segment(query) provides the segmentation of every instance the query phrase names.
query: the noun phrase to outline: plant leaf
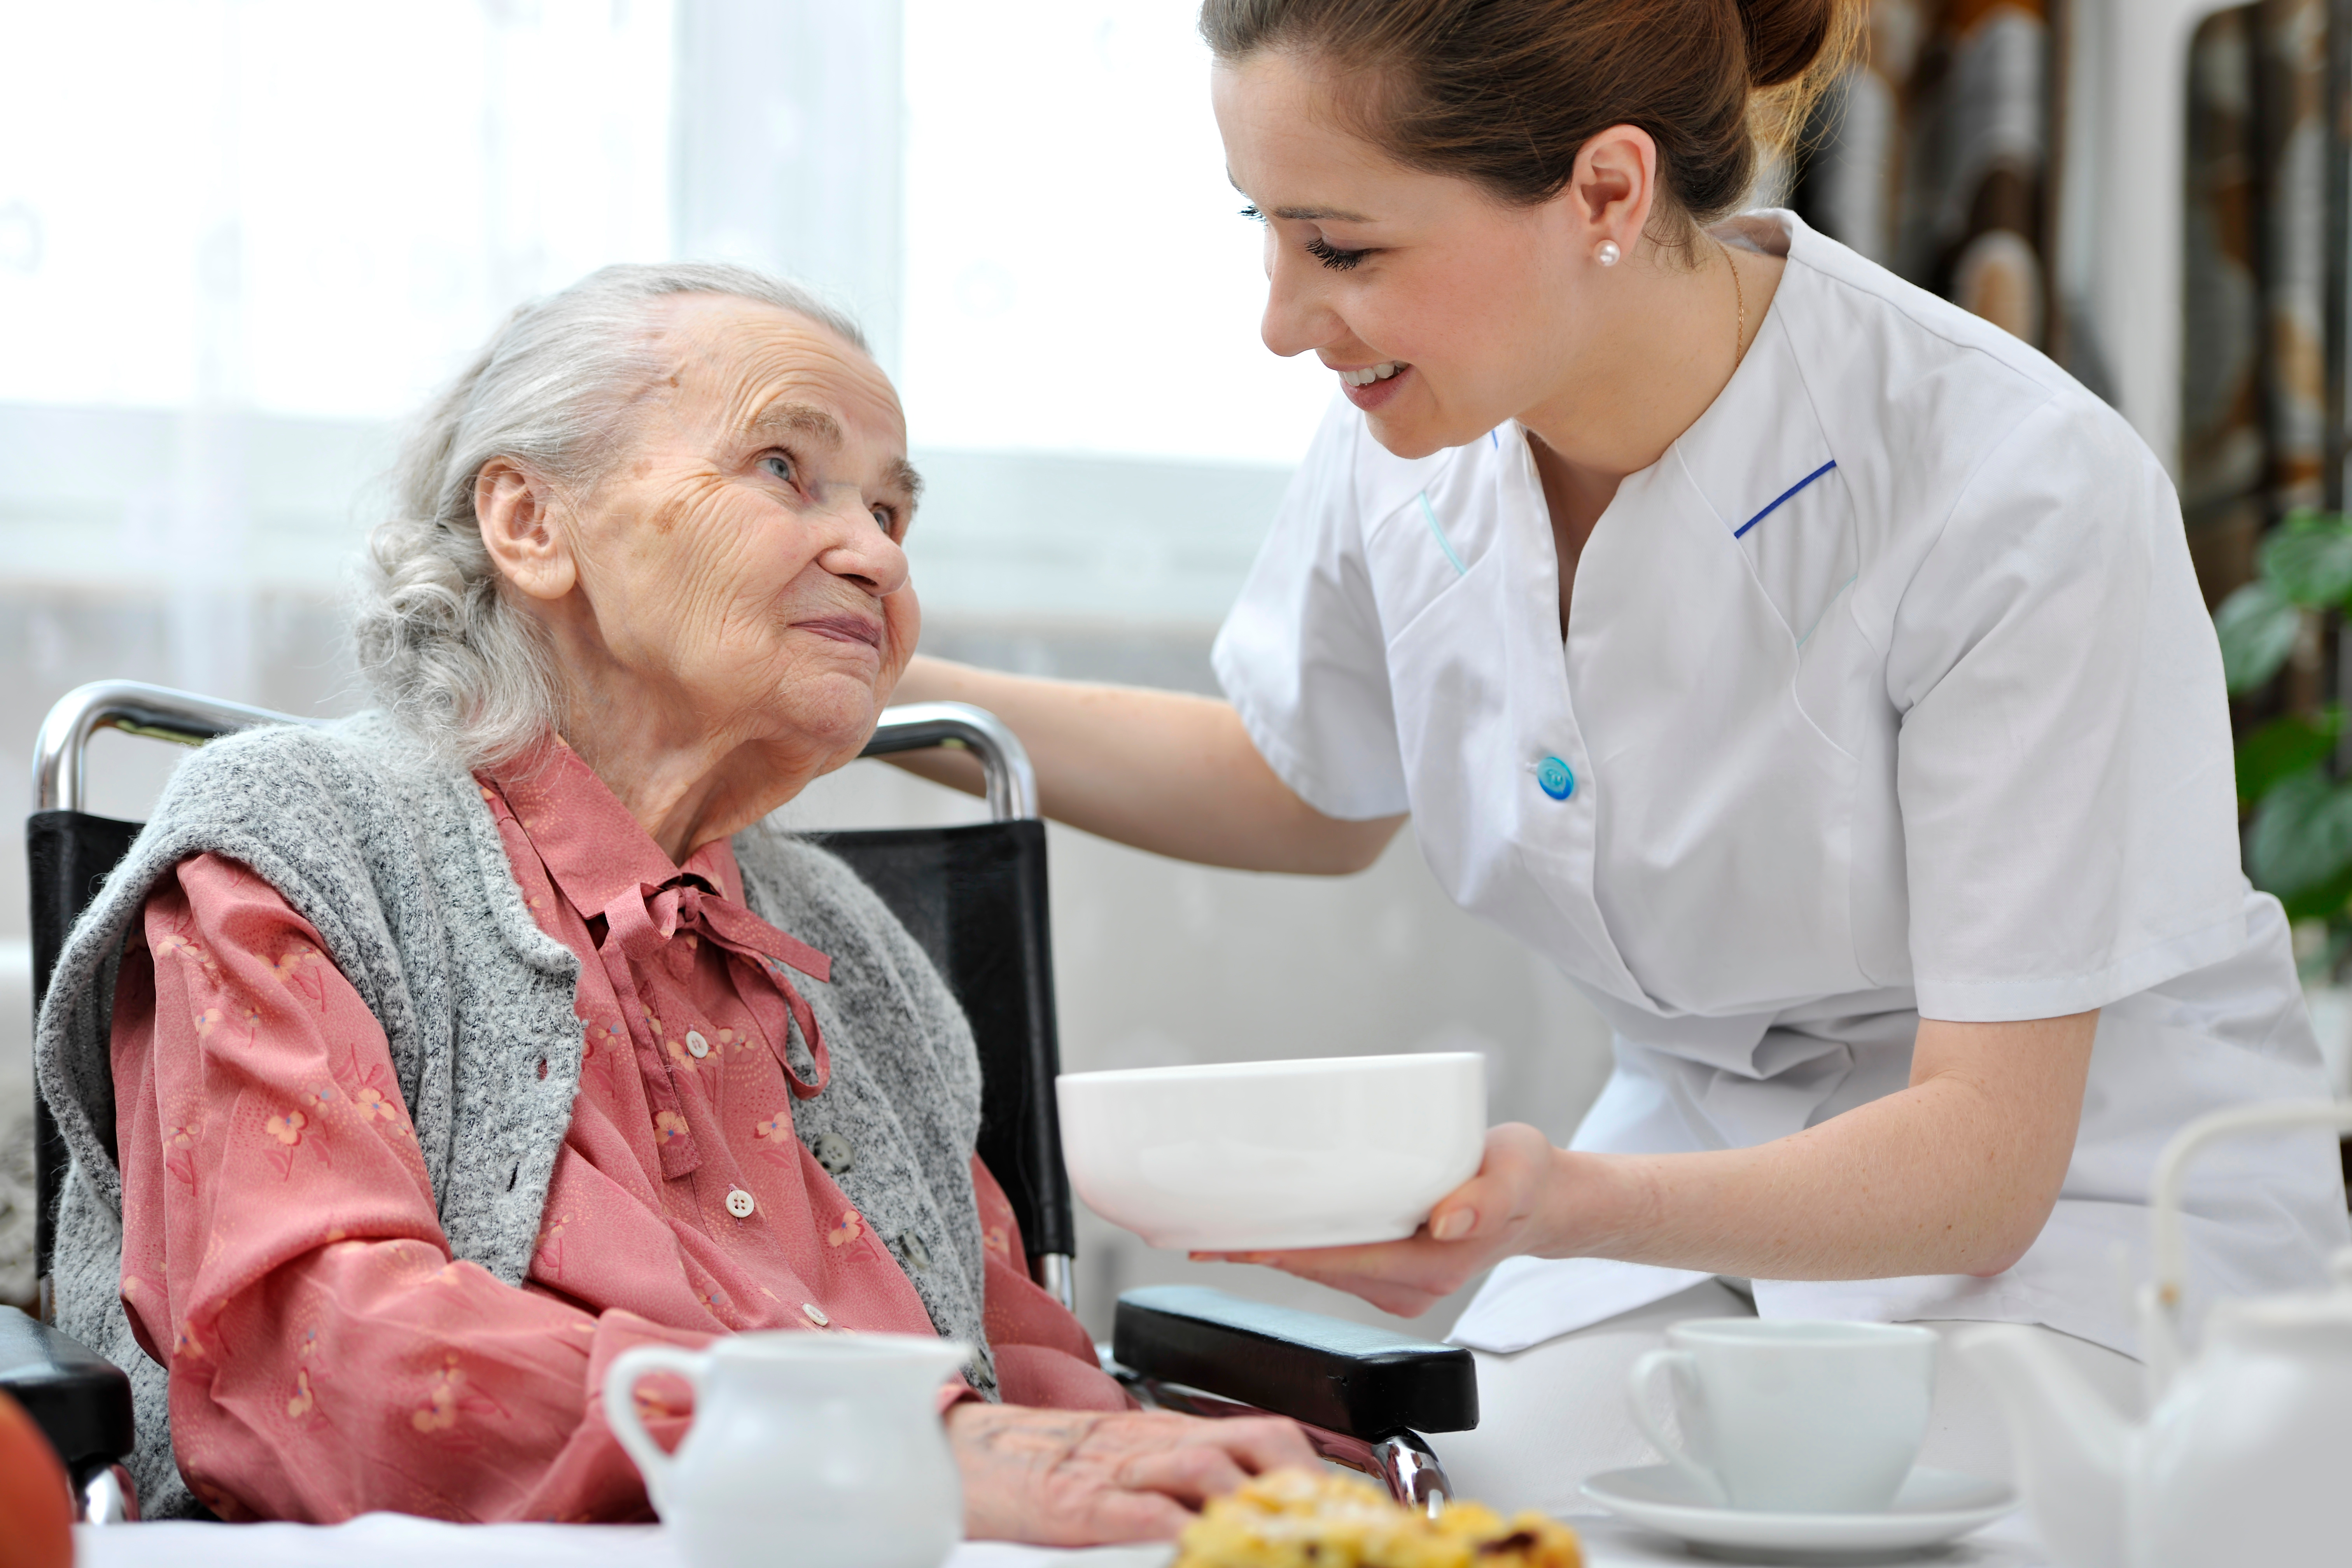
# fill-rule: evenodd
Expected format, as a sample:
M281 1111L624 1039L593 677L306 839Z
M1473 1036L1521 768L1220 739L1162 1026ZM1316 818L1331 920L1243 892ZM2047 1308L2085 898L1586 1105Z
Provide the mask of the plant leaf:
M2298 715L2284 716L2267 723L2239 742L2235 753L2237 789L2242 808L2251 808L2260 802L2280 780L2324 761L2335 747L2344 727L2345 714L2341 706L2330 705L2315 720Z
M2301 611L2266 581L2259 580L2242 586L2224 601L2214 616L2223 658L2227 689L2234 696L2257 688L2273 677L2292 651L2300 631Z
M2352 524L2341 514L2301 510L2290 514L2265 540L2259 552L2260 571L2284 598L2298 605L2314 608L2339 607L2352 593Z
M2247 839L2248 871L2255 885L2280 897L2292 918L2323 917L2335 913L2352 893L2352 786L2340 785L2315 765L2280 779L2263 798Z
M2309 887L2281 901L2289 921L2321 920L2334 923L2346 914L2347 904L2352 904L2352 867L2347 868L2327 882Z

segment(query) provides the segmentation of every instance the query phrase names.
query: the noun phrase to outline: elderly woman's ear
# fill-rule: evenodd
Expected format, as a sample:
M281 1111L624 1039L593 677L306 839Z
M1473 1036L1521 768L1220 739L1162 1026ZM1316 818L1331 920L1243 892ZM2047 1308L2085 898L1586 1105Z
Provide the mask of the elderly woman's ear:
M506 582L529 597L548 602L563 598L578 584L578 572L571 544L558 522L561 505L551 486L507 458L486 462L476 480L474 504L483 542Z

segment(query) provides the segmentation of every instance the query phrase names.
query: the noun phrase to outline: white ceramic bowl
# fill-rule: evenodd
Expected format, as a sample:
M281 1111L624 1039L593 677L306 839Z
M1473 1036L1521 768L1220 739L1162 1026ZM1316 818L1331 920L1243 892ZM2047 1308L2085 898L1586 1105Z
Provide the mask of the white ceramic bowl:
M1486 1118L1483 1058L1475 1052L1273 1061L1063 1075L1056 1082L1064 1150L1073 1186L1093 1211L1163 1248L1228 1251L1339 1246L1402 1238L1414 1233L1437 1200L1475 1173L1481 1162Z

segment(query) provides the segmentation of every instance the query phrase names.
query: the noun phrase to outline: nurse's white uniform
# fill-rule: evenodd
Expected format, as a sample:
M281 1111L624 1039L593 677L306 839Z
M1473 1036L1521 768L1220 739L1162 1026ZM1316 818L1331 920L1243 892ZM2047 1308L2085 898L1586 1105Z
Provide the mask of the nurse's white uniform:
M1794 1132L1906 1085L1916 1020L2018 1021L2102 1009L2077 1146L2055 1212L2027 1256L2003 1275L1752 1284L1762 1316L2035 1322L2127 1356L2137 1350L2120 1278L2145 1268L2147 1177L2163 1141L2192 1116L2224 1104L2326 1092L2279 907L2241 874L2231 744L2218 651L2163 468L2121 418L2032 349L1776 212L1739 219L1724 233L1789 260L1747 359L1712 406L1654 465L1624 479L1580 556L1563 650L1554 540L1525 434L1516 426L1415 462L1387 454L1343 400L1323 425L1213 654L1219 677L1266 761L1307 803L1343 819L1410 813L1428 865L1454 899L1550 957L1614 1026L1616 1072L1573 1139L1580 1150L1666 1152L1750 1145ZM2315 1134L2228 1146L2198 1168L2188 1195L2194 1292L2205 1299L2316 1284L2326 1251L2352 1240L2333 1142ZM1483 1352L1488 1401L1503 1357L1708 1284L1703 1274L1600 1260L1513 1260L1496 1269L1453 1336Z

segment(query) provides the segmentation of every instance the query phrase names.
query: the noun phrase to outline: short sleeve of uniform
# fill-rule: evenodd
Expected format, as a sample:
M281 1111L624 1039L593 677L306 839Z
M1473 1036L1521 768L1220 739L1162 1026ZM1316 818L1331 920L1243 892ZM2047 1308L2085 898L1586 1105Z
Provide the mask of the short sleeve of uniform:
M1338 399L1293 479L1277 517L1212 652L1215 672L1259 751L1279 777L1313 807L1331 817L1359 820L1402 815L1409 809L1381 626L1364 557L1355 479L1364 422L1352 406Z
M2232 752L2218 646L2189 563L2176 496L2154 457L2117 416L2082 395L2062 393L2025 417L1982 462L1899 602L1888 655L1888 694L1902 717L1895 780L1905 837L1914 976L1920 1014L1954 1022L2060 1016L2104 1005L2231 955L2242 942L2246 886L2238 858Z

